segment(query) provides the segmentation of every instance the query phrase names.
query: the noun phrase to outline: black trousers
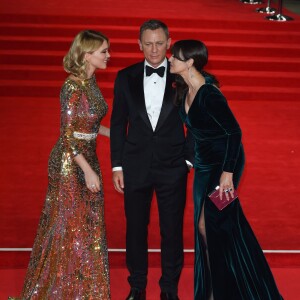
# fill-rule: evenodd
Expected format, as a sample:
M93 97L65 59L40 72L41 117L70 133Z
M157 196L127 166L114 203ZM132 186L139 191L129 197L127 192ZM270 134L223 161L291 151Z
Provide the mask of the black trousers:
M186 169L176 170L172 173L168 170L163 170L159 168L152 168L146 181L142 183L132 182L127 182L125 176L125 187L124 194L126 221L127 226L126 231L126 261L129 272L128 282L132 288L145 289L147 284L148 262L148 227L150 214L151 203L154 191L156 194L158 205L161 241L161 260L162 274L159 283L162 291L170 293L177 294L179 279L183 265L183 217L186 198L187 172L186 166L182 167Z

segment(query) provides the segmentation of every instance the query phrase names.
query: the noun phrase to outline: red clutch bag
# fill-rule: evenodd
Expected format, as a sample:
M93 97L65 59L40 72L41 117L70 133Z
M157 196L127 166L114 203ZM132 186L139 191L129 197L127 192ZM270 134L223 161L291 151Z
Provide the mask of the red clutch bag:
M220 199L219 190L219 186L218 186L208 195L210 199L216 206L219 210L222 210L232 202L238 197L236 190L234 192L234 196L233 199L230 193L228 193L229 199L228 201L224 192L223 191L222 200Z

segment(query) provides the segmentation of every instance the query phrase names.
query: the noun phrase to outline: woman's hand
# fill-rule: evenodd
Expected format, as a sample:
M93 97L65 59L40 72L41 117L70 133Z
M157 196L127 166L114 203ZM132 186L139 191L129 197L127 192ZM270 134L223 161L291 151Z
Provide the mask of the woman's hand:
M220 186L219 193L220 191L220 198L222 201L223 192L225 192L226 199L229 201L229 193L233 199L234 197L234 187L232 177L233 179L233 173L223 171L223 173L221 174L219 186Z
M100 191L100 180L97 174L91 169L85 172L84 171L85 176L85 180L87 188L92 192L95 193Z
M100 191L100 180L98 176L88 163L85 158L82 154L79 154L73 158L82 170L84 172L86 185L87 187L90 191L95 193Z

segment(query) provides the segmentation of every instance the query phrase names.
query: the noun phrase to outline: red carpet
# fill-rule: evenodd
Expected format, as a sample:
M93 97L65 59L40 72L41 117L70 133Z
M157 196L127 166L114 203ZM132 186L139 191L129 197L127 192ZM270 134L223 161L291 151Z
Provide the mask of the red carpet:
M274 268L272 271L278 286L285 300L297 300L300 294L300 287L298 283L300 275L300 268L294 268L288 269L284 268ZM0 290L0 299L2 300L7 299L8 296L15 295L21 291L26 269L1 269L0 274L1 287ZM124 269L116 268L111 268L111 286L112 300L120 300L125 299L129 291L127 281L127 273ZM193 268L184 268L179 285L179 298L185 300L193 299ZM159 293L158 282L160 275L160 268L149 268L149 278L147 290L147 300L155 300L159 299Z
M63 1L53 0L41 3L34 0L27 0L17 4L13 1L0 2L0 126L1 130L0 141L0 183L0 248L31 248L47 186L47 161L49 153L59 134L59 89L66 75L61 66L63 56L66 52L74 35L80 30L88 28L99 30L108 35L111 40L111 61L107 70L97 73L100 87L111 109L113 83L117 70L142 59L137 46L138 27L146 18L160 18L168 24L173 40L188 38L202 39L207 45L211 56L208 70L216 74L222 85L222 89L239 121L242 128L247 161L246 169L239 192L244 210L263 248L267 250L300 250L300 228L298 192L300 177L300 135L299 127L300 105L300 17L288 12L296 21L283 23L266 21L262 15L254 12L256 6L243 4L237 0L210 0L166 1L154 0L150 2L108 0L102 3L97 0L77 1ZM99 139L98 152L104 177L107 227L109 248L124 248L125 232L123 209L123 198L112 189L108 139ZM274 269L280 282L280 288L286 299L295 300L300 293L296 285L290 284L287 279L300 274L294 269ZM186 249L193 249L193 210L191 190L192 180L190 175L184 232ZM0 252L0 266L10 269L14 267L26 268L28 261L28 253ZM299 254L267 254L272 267L300 266ZM149 248L159 248L159 236L156 204L154 200L149 234ZM124 254L112 254L111 266L124 266ZM188 268L182 281L192 290L192 273ZM124 272L112 269L113 278L125 278ZM22 270L17 275L16 292L21 286ZM158 266L158 255L152 255L151 266ZM190 266L193 261L192 254L187 254L186 265ZM123 298L127 291L127 283L122 279L124 287L121 292ZM7 278L0 276L6 283L0 283L1 290L9 282ZM103 124L109 126L110 111ZM157 271L153 270L154 277L158 278Z

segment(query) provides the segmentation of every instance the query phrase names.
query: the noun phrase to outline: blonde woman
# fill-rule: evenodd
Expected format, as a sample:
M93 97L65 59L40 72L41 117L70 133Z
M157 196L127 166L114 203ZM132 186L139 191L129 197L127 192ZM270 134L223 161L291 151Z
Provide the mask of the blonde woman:
M60 136L50 155L48 169L48 177L49 183L46 198L32 252L21 297L21 299L110 299L109 269L104 217L104 211L102 177L96 153L96 138L98 134L109 137L109 129L99 124L107 111L107 105L97 85L95 74L96 69L106 69L110 57L108 38L99 32L87 30L79 33L75 38L69 50L63 61L64 69L69 75L62 86L60 95L61 109L61 117Z

